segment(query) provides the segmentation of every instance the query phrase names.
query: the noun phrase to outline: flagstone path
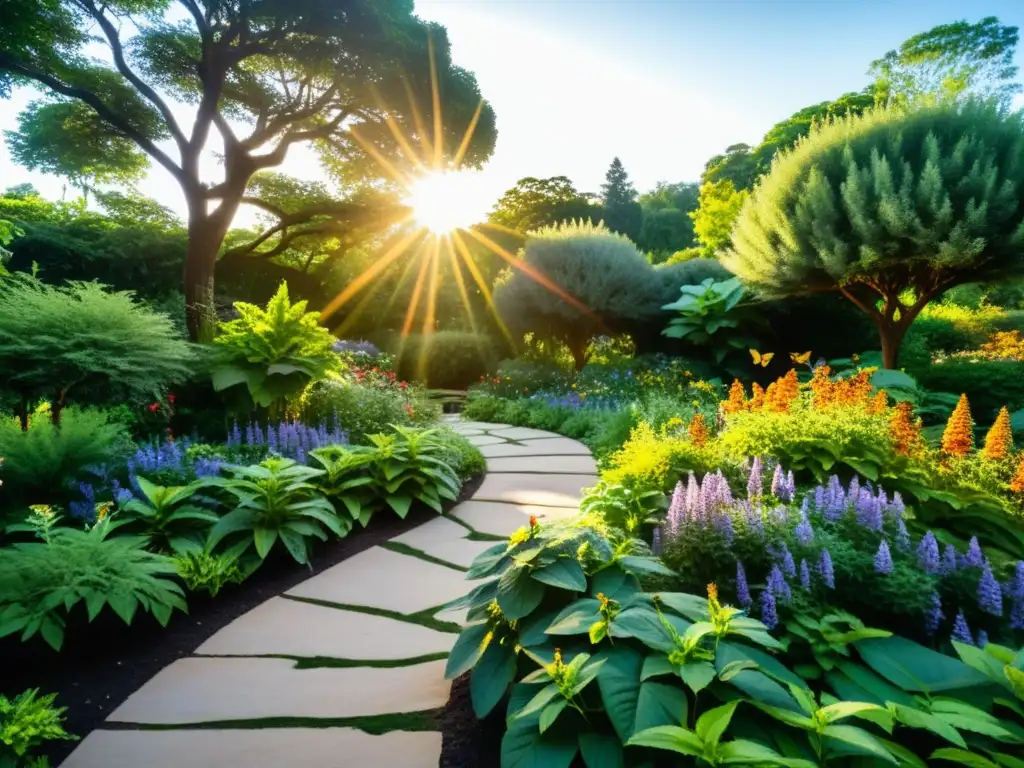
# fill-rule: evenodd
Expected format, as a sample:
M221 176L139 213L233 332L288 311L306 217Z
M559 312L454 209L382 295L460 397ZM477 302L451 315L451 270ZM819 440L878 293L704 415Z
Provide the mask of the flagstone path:
M488 473L472 498L437 518L329 568L223 627L190 655L167 666L111 714L104 727L89 734L63 764L64 768L264 768L287 766L291 768L436 768L442 746L435 715L448 699L451 684L442 677L446 657L465 618L465 610L441 611L443 605L470 590L464 573L476 555L536 517L549 519L572 516L577 512L582 488L596 483L596 464L583 444L547 432L507 425L460 421L455 417L447 422L480 448L488 463Z

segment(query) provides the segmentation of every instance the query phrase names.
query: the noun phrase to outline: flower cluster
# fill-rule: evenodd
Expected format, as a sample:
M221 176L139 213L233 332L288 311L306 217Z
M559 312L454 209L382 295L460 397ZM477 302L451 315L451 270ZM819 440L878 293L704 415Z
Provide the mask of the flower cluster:
M292 459L300 463L305 463L306 457L311 450L329 445L348 444L348 434L340 429L336 420L330 431L324 423L315 429L296 421L292 422L282 421L276 426L268 424L265 430L259 423L249 422L243 431L236 422L229 433L226 443L229 448L263 448L269 453Z

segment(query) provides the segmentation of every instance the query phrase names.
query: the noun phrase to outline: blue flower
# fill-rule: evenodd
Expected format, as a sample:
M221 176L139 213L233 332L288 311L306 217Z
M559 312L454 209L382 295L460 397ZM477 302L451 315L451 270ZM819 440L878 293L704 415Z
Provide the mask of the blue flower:
M893 564L890 551L887 543L884 538L880 543L874 559L874 568L877 573L886 575L892 573L893 569Z
M811 579L809 566L806 559L802 559L800 566L800 579L801 585L805 590L809 590L811 586Z
M770 589L765 589L761 594L760 598L761 610L761 621L769 630L774 629L778 624L778 618L775 599Z
M772 477L771 484L771 494L783 501L788 501L784 497L786 488L785 485L785 476L783 472L781 464L776 464Z
M983 566L982 573L978 585L978 604L980 609L995 616L1002 616L1003 612L1002 591L998 582L994 577L987 562Z
M971 537L969 544L967 553L964 560L965 565L975 567L981 567L984 562L984 556L981 550L977 537Z
M917 551L918 561L922 570L928 574L935 574L939 573L941 569L938 543L933 533L929 530L922 538L918 546Z
M830 554L827 548L821 550L818 566L818 570L826 586L831 589L835 589L834 573L833 566Z
M943 551L942 560L940 566L940 572L945 575L951 574L957 570L957 553L955 548L951 545L947 545Z
M798 542L804 546L809 546L813 543L814 537L814 532L809 520L804 516L796 527L794 532Z
M781 546L781 567L782 571L786 577L791 578L796 577L796 568L794 559L785 542L783 542Z
M752 599L750 593L748 584L742 562L737 561L737 571L736 580L737 600L741 607L748 608L752 603Z
M784 602L788 603L793 595L782 571L778 565L773 565L769 574L767 581L767 589Z
M952 640L971 645L974 645L974 640L968 625L962 611L959 611L956 617L952 634Z
M678 481L672 496L670 505L667 514L668 532L670 536L675 536L685 522L684 516L685 512L685 490L681 481Z
M760 457L754 457L750 470L747 487L747 494L749 499L753 500L763 496L763 481L762 477L763 467Z
M933 592L930 599L930 608L925 612L924 619L925 632L930 636L935 634L945 617L942 610L940 597L937 593Z
M899 550L903 552L908 552L911 548L911 541L909 532L903 519L900 517L897 521L896 545Z
M1024 598L1018 597L1013 599L1010 616L1010 628L1013 630L1020 630L1024 629Z

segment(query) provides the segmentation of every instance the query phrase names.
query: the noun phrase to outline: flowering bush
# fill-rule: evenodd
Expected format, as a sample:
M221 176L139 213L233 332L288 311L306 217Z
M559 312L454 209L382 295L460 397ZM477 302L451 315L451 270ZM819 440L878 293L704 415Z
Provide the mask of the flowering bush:
M694 474L676 486L666 519L654 536L655 548L678 574L682 588L710 580L732 589L738 605L753 609L767 626L774 627L783 613L821 615L835 606L850 611L869 624L923 637L957 634L960 641L975 642L963 627L1008 639L1024 628L1024 561L988 560L975 537L960 551L952 544L941 545L932 530L914 538L906 526L906 508L899 492L891 494L855 476L847 487L836 476L800 495L792 475L777 464L770 474L758 458L751 463L745 494L734 494L721 472L707 473L699 483Z
M420 389L397 379L394 374L379 368L366 370L353 369L348 380L341 378L330 378L314 383L304 391L296 407L301 421L310 424L333 423L346 432L353 443L364 443L367 435L385 431L390 424L421 424L434 421L438 415L437 409L426 401Z

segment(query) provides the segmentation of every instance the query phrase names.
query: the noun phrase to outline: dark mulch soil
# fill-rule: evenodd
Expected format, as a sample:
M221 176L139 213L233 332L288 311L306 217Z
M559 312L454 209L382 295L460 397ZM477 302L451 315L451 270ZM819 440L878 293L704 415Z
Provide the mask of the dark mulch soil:
M472 709L469 681L470 676L468 672L453 682L449 700L440 717L440 725L442 733L442 747L439 768L500 768L500 745L504 730L503 714L505 709L501 704L482 721L478 720Z
M426 508L414 508L404 520L381 512L366 529L356 529L349 537L315 547L310 569L297 564L282 553L273 554L244 584L225 587L215 599L202 594L188 595L189 615L176 613L166 629L141 611L131 626L126 626L107 609L89 626L83 613L69 617L64 649L58 654L38 637L23 645L17 636L0 639L0 693L13 696L28 688L39 688L42 693L57 693L56 705L67 707L66 730L83 738L102 723L111 712L165 666L189 654L221 628L258 605L358 553L383 542L435 517L437 513ZM77 742L53 742L48 752L52 764L57 765L72 751ZM480 485L482 477L469 481L463 488L459 501L470 497Z

